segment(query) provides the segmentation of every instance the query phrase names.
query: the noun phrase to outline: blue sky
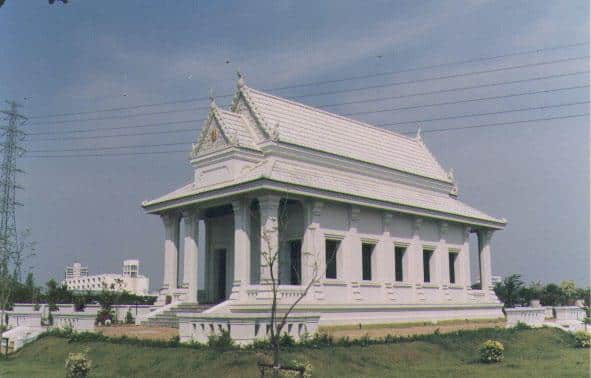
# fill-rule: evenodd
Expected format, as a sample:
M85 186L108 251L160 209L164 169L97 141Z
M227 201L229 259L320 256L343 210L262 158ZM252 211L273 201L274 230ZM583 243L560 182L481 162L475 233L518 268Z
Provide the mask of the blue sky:
M250 86L261 89L427 66L588 41L589 11L587 1L552 2L512 1L448 1L298 2L178 1L172 2L71 0L68 5L49 5L43 0L8 0L0 10L0 99L14 99L24 104L22 111L29 117L27 147L31 152L19 162L26 173L19 179L26 189L18 197L25 205L18 213L18 225L31 227L38 254L29 261L40 281L62 276L64 266L77 259L89 266L92 272L120 271L123 258L138 257L155 288L162 280L163 227L159 218L143 214L140 201L168 192L190 181L192 173L186 158L199 133L205 100L132 110L50 118L32 118L49 114L77 112L206 97L210 89L218 96L233 92L236 69L243 71ZM526 280L558 281L571 278L584 285L589 279L589 117L580 117L426 134L424 140L446 169L454 168L462 200L495 216L508 218L508 227L493 236L493 274L521 273ZM566 116L588 112L588 103L550 108L435 121L429 119L589 101L589 87L525 96L354 116L373 124L405 122L390 129L403 132L414 131L420 119L423 130ZM300 99L311 106L553 75L589 70L589 58L553 64L323 96L307 96ZM280 96L295 96L547 61L588 56L588 45L566 48L337 83L273 91ZM585 85L589 83L588 73L484 88L339 106L328 109L340 114ZM179 147L131 148L98 153L153 151L187 151L153 155L80 157L84 149L179 142ZM113 132L107 128L191 120L195 121ZM161 134L113 136L150 130ZM85 133L67 133L78 129L95 129Z

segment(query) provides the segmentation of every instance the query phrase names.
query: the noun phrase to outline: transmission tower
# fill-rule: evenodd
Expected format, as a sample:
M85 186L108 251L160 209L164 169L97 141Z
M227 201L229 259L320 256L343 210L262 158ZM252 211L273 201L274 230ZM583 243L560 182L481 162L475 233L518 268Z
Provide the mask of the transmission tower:
M0 264L1 274L9 274L13 272L15 279L21 282L22 249L19 244L16 222L16 207L21 205L16 199L16 190L22 188L15 183L17 174L23 172L17 168L17 160L25 151L22 145L25 137L24 131L20 127L28 119L18 112L19 104L13 101L7 101L10 107L8 110L0 110L0 113L4 114L8 124L0 127L4 138L1 149L2 157L0 168Z

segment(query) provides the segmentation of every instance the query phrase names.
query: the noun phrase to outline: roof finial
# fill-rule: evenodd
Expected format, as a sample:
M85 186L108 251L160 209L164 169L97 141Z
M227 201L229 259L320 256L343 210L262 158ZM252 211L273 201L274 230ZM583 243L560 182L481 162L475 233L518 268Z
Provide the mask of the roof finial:
M448 170L448 175L449 179L453 182L455 182L454 169L455 168L450 168L449 172Z
M237 86L239 89L241 88L245 85L244 76L239 68L236 73L238 78L237 85Z
M420 141L421 139L422 141L421 130L421 125L419 124L417 124L417 128L416 139Z
M211 108L215 108L216 106L213 90L210 87L209 91L209 95L210 105Z

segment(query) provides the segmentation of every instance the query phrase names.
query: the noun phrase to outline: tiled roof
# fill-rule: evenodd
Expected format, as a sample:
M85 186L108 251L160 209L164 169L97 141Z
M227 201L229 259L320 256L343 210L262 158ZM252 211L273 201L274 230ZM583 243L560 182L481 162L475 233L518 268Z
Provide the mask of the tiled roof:
M222 127L225 133L232 138L236 138L236 140L240 146L258 150L256 143L243 117L239 114L217 108L217 110L223 124Z
M447 182L451 182L447 174L421 140L402 135L367 124L298 103L264 93L244 86L250 100L254 102L259 113L269 127L278 127L278 137L279 141L314 149L374 164Z

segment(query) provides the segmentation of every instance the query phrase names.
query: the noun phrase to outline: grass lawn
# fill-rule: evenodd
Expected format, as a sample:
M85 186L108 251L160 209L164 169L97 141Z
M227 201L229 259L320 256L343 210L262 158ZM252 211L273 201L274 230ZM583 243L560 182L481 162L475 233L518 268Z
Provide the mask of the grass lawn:
M484 329L431 336L422 341L403 341L399 343L364 346L297 347L285 352L285 359L309 360L312 364L314 377L392 377L396 376L431 377L589 377L589 349L575 349L572 335L555 329L544 328L535 330ZM92 362L95 377L256 377L258 373L255 364L255 352L250 350L232 350L223 352L205 349L145 347L107 342L69 342L64 338L47 337L27 346L7 360L0 360L0 377L65 377L64 362L69 352L87 349ZM505 359L502 363L489 365L478 363L477 346L487 339L495 339L505 343Z

